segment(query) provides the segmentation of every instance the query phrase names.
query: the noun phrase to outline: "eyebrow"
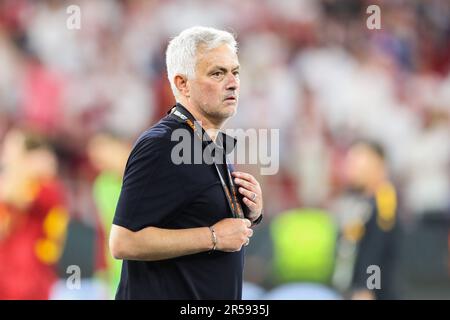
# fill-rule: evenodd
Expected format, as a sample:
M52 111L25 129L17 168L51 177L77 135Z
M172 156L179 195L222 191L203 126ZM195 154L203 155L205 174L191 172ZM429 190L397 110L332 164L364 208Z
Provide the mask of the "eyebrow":
M214 71L219 70L223 72L227 72L228 70L228 69L222 66L220 66L216 65L211 68L209 73ZM236 66L231 69L231 71L235 71L239 69L240 67L240 65Z

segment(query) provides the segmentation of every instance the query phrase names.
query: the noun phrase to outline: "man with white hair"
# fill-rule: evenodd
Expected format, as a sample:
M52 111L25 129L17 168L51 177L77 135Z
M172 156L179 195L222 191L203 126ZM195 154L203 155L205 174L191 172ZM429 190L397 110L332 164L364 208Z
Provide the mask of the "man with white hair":
M237 141L220 131L226 120L236 113L239 93L239 68L236 39L228 32L206 27L194 27L183 31L169 43L166 54L168 77L177 102L168 115L147 131L137 140L127 163L120 197L110 235L110 250L115 259L123 259L122 273L116 299L241 299L243 274L244 252L242 248L248 244L253 232L251 226L261 222L263 205L261 188L253 176L246 173L233 171L233 167L227 163L226 155ZM191 139L184 141L183 157L187 156L189 161L179 163L174 158L174 150L179 147L172 134L177 130L184 130ZM190 151L200 147L202 151L215 150L213 163L202 159L201 163L192 164L195 157Z

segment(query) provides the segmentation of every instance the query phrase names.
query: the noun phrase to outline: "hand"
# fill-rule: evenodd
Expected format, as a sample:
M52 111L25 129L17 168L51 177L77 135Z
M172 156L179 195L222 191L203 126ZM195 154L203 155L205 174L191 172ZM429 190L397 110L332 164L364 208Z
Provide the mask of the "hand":
M238 192L244 196L243 200L245 205L249 208L251 214L247 217L253 222L256 221L262 213L263 203L262 195L262 191L260 186L257 180L251 175L247 173L239 172L236 171L231 174L235 177L234 181L238 188Z
M216 249L221 251L230 252L240 251L242 247L248 245L249 241L253 234L253 230L250 229L251 223L248 219L227 218L220 221L213 226L214 228L217 240L217 244Z

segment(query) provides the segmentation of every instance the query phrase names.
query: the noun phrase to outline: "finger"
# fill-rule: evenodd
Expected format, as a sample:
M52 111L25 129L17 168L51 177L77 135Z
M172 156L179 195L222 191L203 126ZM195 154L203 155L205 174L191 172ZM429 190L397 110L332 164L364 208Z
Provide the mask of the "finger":
M251 221L248 219L243 219L248 229L251 225Z
M246 197L244 197L243 200L244 202L251 211L257 211L258 207L258 205L257 204Z
M241 186L251 191L256 191L256 186L247 181L243 180L239 178L237 178L234 180L236 184Z
M235 171L234 173L233 171L233 176L237 177L238 178L242 178L240 179L246 180L255 185L259 184L258 183L256 179L250 174L243 172Z
M258 194L242 187L241 186L238 190L240 193L252 201L256 203L257 197L258 199Z
M247 234L248 239L249 238L253 236L253 229L249 229L251 228L247 229L249 230Z

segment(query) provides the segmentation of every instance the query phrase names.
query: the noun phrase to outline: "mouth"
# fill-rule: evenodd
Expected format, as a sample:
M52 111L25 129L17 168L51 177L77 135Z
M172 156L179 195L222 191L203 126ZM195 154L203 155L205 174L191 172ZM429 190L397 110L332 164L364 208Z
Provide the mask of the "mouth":
M235 96L231 96L226 98L223 100L226 101L236 102L237 100Z

